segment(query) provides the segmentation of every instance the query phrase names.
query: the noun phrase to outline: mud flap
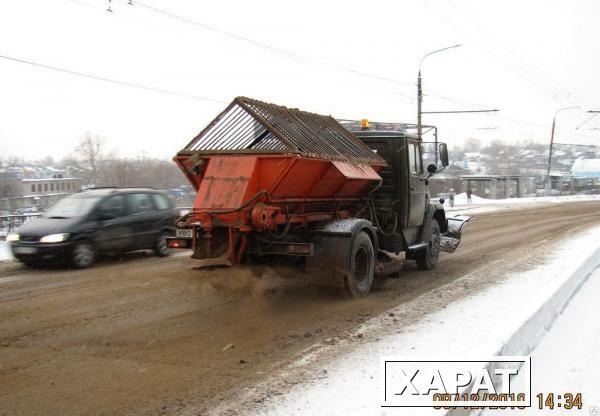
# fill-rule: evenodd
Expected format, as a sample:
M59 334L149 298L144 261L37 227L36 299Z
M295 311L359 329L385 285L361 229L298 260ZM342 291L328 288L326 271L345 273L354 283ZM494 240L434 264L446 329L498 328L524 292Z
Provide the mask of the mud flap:
M313 235L310 241L314 246L314 255L306 257L305 270L307 279L317 285L343 288L350 265L350 255L355 235L363 230L372 237L374 253L378 253L379 247L375 230L370 222L364 219L355 218L332 220L324 223L318 228L314 230Z
M351 239L350 235L318 235L312 240L315 245L315 251L314 255L306 258L305 268L306 278L314 284L321 286L337 287L340 288L344 286L344 277L348 268L347 260Z
M458 215L456 216L447 218L448 226L448 231L441 235L440 242L440 250L442 251L451 253L455 251L459 244L461 239L462 230L467 223L473 219L473 217L462 215Z
M218 257L207 258L201 259L196 260L192 267L193 269L200 270L211 270L219 268L227 268L233 266L229 258L229 252L227 251Z

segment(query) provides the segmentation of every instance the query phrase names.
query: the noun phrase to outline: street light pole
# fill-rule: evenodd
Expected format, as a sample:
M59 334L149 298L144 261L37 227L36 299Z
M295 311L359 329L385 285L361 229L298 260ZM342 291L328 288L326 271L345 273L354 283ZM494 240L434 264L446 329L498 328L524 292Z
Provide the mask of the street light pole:
M422 100L423 96L422 91L422 84L421 67L424 59L431 55L450 49L460 47L462 44L457 44L440 49L432 51L424 55L419 62L417 86L417 129L418 139L421 140L422 138ZM436 150L436 156L437 154L437 148Z
M568 107L562 108L556 111L553 120L551 132L551 137L549 149L548 163L547 170L546 181L546 185L547 193L549 194L551 190L551 180L550 175L552 159L552 154L554 142L554 138L556 122L556 118L561 111L580 108L579 106Z

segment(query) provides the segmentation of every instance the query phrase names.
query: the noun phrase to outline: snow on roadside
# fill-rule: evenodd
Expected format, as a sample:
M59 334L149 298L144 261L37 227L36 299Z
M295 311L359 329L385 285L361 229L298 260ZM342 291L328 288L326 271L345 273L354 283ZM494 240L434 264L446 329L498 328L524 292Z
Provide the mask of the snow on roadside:
M271 396L253 413L264 415L324 414L333 415L398 414L397 409L386 410L380 407L382 391L379 370L379 357L394 355L414 356L439 355L465 357L497 355L506 339L554 293L574 272L578 267L600 247L600 226L564 242L551 253L550 260L532 270L510 276L501 283L470 297L451 303L443 310L425 315L423 320L394 333L390 315L400 316L405 305L401 305L367 321L354 333L366 335L387 329L387 333L372 341L366 340L357 348L344 350L344 345L314 345L299 362L291 364L279 377L294 380L300 373L308 374L308 381L294 386L285 395ZM402 408L402 414L440 414L430 408ZM467 275L459 279L465 284L474 279ZM249 398L253 392L248 390Z
M5 241L0 241L0 261L5 261L14 260L11 250L8 243Z
M600 347L600 321L590 318L597 308L597 299L600 292L600 268L597 268L580 288L537 346L530 354L532 358L532 386L533 394L556 392L555 402L565 402L558 399L558 395L567 392L582 393L583 413L593 415L592 408L600 408L600 357L597 352ZM534 398L533 407L518 413L527 415L534 414L538 415L549 414L548 409L539 410L537 399ZM577 413L577 408L571 410L556 408L549 411L553 414L566 415ZM481 415L505 415L506 410L487 410ZM578 341L573 342L574 335Z
M444 207L446 211L453 214L462 214L491 212L495 211L519 208L532 207L539 205L545 205L559 203L579 201L600 201L600 195L575 195L557 196L535 197L497 199L485 199L472 194L472 202L468 204L465 192L455 196L455 202L454 207L450 207L447 198Z

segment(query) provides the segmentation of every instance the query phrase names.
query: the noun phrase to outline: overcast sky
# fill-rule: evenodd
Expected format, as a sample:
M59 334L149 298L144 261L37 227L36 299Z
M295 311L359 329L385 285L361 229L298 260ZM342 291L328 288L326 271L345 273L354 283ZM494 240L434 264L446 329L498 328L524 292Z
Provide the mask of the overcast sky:
M86 132L105 137L109 148L124 156L172 157L237 94L338 117L387 121L416 122L416 77L419 60L426 52L459 43L463 46L431 56L423 62L424 111L499 108L498 114L425 115L423 123L439 125L441 139L452 145L469 138L491 139L549 141L552 117L557 109L577 105L583 109L563 111L558 118L557 142L600 144L600 116L577 129L589 116L587 109L600 107L600 24L600 2L596 0L519 0L487 1L483 0L317 1L287 2L272 0L206 2L177 0L112 1L112 14L106 11L108 0L0 0L0 55L84 73L210 99L217 102L166 94L75 76L0 58L0 156L17 155L33 159L49 155L59 158L69 153ZM149 6L188 19L189 23L144 7Z

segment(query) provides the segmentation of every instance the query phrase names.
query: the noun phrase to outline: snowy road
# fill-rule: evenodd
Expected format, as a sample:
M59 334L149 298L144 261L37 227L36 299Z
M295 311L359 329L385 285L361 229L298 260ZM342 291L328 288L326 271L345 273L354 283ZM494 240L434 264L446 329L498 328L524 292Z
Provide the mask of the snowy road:
M220 270L210 272L193 270L191 259L176 257L164 259L133 255L83 271L45 270L28 271L13 265L0 266L0 407L10 415L97 414L204 414L209 408L220 414L260 413L271 398L289 394L293 385L328 375L311 372L323 364L316 353L323 344L332 346L335 354L349 354L361 348L368 348L389 332L403 334L402 345L410 348L410 327L430 321L436 316L459 302L505 282L510 278L550 260L562 240L600 223L600 202L580 202L482 214L466 228L464 239L455 254L443 256L437 269L422 273L409 265L399 279L390 279L384 288L359 301L348 301L296 279L284 278L267 269L250 271ZM384 314L382 326L370 326L370 321ZM290 377L270 377L287 371ZM394 317L385 314L395 308ZM302 363L312 362L305 371Z
M300 371L310 371L315 375L306 382L293 387L286 396L270 398L266 406L261 407L260 414L272 416L315 414L340 415L435 415L443 412L429 408L415 408L389 409L379 407L383 400L379 356L402 356L406 357L439 356L468 359L506 354L506 342L564 283L591 255L597 255L600 248L600 225L567 241L552 252L547 262L523 273L507 276L502 283L452 303L441 311L433 313L413 325L390 331L390 320L404 313L404 305L391 309L386 313L371 319L356 329L355 333L369 333L371 341L354 348L347 342L334 347L324 343L313 350L301 365L293 365L281 376L293 378ZM595 314L597 293L600 288L600 272L598 268L578 293L536 350L532 352L533 396L541 392L583 392L587 405L600 404L600 361L596 355L600 342L600 321L590 318ZM507 410L485 411L485 416L506 414ZM545 335L528 334L525 345ZM472 277L467 275L457 281L466 284ZM534 408L522 413L529 414L543 414ZM512 349L507 355L516 354Z

